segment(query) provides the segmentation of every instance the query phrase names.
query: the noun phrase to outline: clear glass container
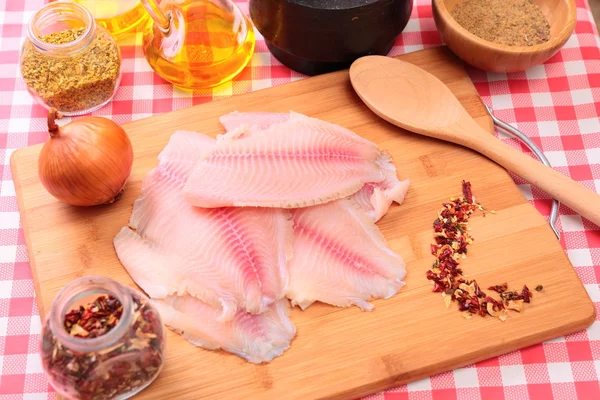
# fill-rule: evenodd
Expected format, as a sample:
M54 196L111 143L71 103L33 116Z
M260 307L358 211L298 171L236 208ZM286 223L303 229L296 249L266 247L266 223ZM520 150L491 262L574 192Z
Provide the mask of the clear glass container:
M27 35L21 48L20 61L20 74L32 96L47 109L53 107L66 116L85 114L102 107L113 98L119 86L121 77L121 54L115 39L103 28L97 24L89 11L80 5L71 1L62 0L49 3L39 9L33 16L29 23Z
M118 41L125 38L129 33L142 32L147 31L151 25L151 20L149 15L144 8L140 0L74 0L89 10L98 24L107 30Z
M254 29L251 21L232 0L162 0L159 5L155 0L141 0L154 22L152 29L144 35L143 46L144 53L150 65L159 76L178 87L191 90L215 87L233 79L245 68L252 57L255 47L255 38Z
M68 399L127 399L149 386L160 373L164 359L165 330L158 312L146 296L109 278L97 276L87 276L74 281L63 288L55 298L42 330L41 353L43 368L51 384L58 393ZM70 335L66 327L73 310L80 313L84 311L78 307L92 303L102 295L108 295L117 300L122 307L122 312L114 327L103 334L93 337L83 337L73 336L76 331L72 327ZM84 314L81 320L86 320Z

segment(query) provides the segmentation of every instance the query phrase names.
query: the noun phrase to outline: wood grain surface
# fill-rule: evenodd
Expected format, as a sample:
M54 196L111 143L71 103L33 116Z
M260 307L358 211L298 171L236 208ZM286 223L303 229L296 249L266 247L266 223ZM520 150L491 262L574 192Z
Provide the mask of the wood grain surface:
M113 205L93 208L75 208L54 200L42 187L37 176L37 159L41 145L18 150L12 155L11 163L40 311L44 317L59 289L77 277L99 274L135 286L119 262L112 245L113 236L128 222L133 201L137 198L143 176L157 164L157 155L176 129L194 130L213 136L223 132L217 117L232 110L284 112L292 110L345 126L389 151L398 169L399 178L412 180L404 205L394 206L378 223L391 248L400 253L407 262L407 285L392 299L374 301L375 310L365 313L356 308L341 309L317 303L304 312L294 308L292 318L298 329L290 350L268 364L254 365L228 353L198 349L174 334L168 333L165 368L157 380L135 398L146 399L351 399L481 360L585 328L594 321L594 307L546 220L527 202L505 170L471 150L404 131L376 117L353 92L346 71L340 71L128 123L124 126L131 138L135 155L133 171L122 198ZM522 314L512 313L508 320L475 317L467 321L453 308L447 310L440 295L432 293L424 274L434 260L429 248L433 239L432 224L443 201L460 194L462 179L471 181L476 199L497 214L473 215L471 226L475 241L462 265L467 275L486 287L507 281L513 287L544 285ZM425 68L446 83L480 125L491 132L493 126L464 70L444 47L398 57Z

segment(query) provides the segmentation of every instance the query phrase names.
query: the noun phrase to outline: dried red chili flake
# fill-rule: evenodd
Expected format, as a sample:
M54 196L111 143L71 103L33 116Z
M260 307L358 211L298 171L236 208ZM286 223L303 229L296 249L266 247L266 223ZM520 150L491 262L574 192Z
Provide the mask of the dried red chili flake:
M506 302L508 301L515 300L522 300L523 298L519 292L512 290L514 291L506 291L500 294L501 299Z
M506 291L508 287L507 283L505 282L504 284L498 285L488 287L488 290L492 290L500 294Z
M445 290L445 286L442 282L438 281L434 282L433 292L444 292Z
M479 298L483 298L486 297L486 293L482 291L481 290L479 286L476 282L477 281L473 281L473 283L475 287L475 296Z
M433 244L430 246L431 252L433 255L436 255L438 250L438 246L434 244Z
M525 303L530 303L530 300L533 295L526 285L524 285L522 290L521 292L521 296L523 299Z
M489 315L498 318L504 321L507 317L508 310L522 311L522 303L529 303L533 293L525 285L521 292L508 291L508 283L487 287L500 295L500 301L485 294L475 280L466 280L458 260L467 256L468 245L473 243L474 239L468 232L468 219L476 211L485 211L484 207L474 201L470 182L462 180L462 187L463 197L451 198L449 202L443 203L437 219L433 223L434 236L435 244L430 244L431 252L436 258L432 268L426 272L426 278L433 283L433 292L440 292L444 298L447 308L452 301L458 303L458 309L467 318L476 313L482 317ZM541 290L542 286L538 285L535 290Z
M120 302L112 296L102 295L97 298L94 302L86 305L86 307L81 306L77 309L71 311L65 315L64 326L67 331L71 336L87 338L93 338L101 336L105 334L115 327L122 315L123 308Z
M436 276L434 272L430 270L426 272L428 273L427 274L426 276L428 280L435 280Z
M472 194L471 183L463 180L462 183L462 189L463 195L465 198L469 203L473 203L473 196Z

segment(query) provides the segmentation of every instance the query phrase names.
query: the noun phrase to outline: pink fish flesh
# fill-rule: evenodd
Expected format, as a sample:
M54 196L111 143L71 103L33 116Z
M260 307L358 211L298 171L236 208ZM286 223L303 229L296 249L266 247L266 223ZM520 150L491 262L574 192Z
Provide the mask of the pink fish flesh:
M129 227L123 227L113 241L118 257L134 280L153 298L163 298L175 294L189 294L221 310L220 320L230 320L240 308L254 314L262 313L275 301L284 297L288 279L286 264L292 255L292 225L288 211L268 208L223 208L205 209L192 206L183 200L181 193L186 178L194 164L193 160L215 141L203 135L186 132L175 132L159 157L159 165L146 176L143 182L140 197L135 201Z
M235 111L224 115L219 118L220 123L222 124L227 131L233 131L239 128L245 124L249 126L255 125L260 130L266 129L273 124L279 123L287 121L290 117L290 113L280 113L258 112L242 113Z
M289 318L289 306L287 300L280 300L273 303L261 315L252 315L239 310L229 322L219 322L219 311L194 297L187 295L182 296L171 296L158 300L152 300L159 312L164 323L173 330L194 345L210 350L222 349L257 364L270 361L288 349L296 333L296 329Z
M380 182L367 183L356 193L351 197L368 215L375 222L382 218L389 210L393 202L399 204L403 203L409 188L411 182L407 179L402 181L398 180L395 167L392 163L391 157L384 155L377 161L385 176L384 180Z
M355 194L366 182L382 182L386 177L377 162L382 155L375 144L340 126L292 112L288 121L272 124L264 130L256 130L248 136L235 131L222 136L211 152L202 155L189 177L183 190L184 198L192 205L203 207L245 206L291 208L304 207L323 203Z
M297 305L304 309L317 301L341 307L355 305L364 310L370 310L374 307L368 301L373 298L389 298L398 292L404 285L403 279L406 274L405 263L399 255L388 248L384 238L375 224L352 199L343 199L317 206L293 210L294 228L294 256L289 263L289 271L290 277L287 294L293 305Z
M360 190L353 195L354 200L365 210L372 219L376 222L387 213L392 203L402 204L409 188L409 179L401 181L397 178L396 169L388 155L382 154L376 161L378 165L385 177L382 181L365 183ZM290 113L244 112L238 112L237 111L220 116L220 121L227 131L232 132L236 131L240 135L244 135L244 129L253 132L266 129L272 125L287 121L290 117Z

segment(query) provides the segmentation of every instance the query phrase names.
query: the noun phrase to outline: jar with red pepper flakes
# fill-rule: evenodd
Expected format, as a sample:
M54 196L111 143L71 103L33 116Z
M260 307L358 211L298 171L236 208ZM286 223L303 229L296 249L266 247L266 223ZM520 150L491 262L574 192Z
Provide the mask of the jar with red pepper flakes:
M65 398L86 400L125 399L136 394L151 384L161 371L164 359L165 330L157 310L145 295L108 278L97 276L79 278L63 288L55 298L42 330L41 350L42 364L53 388Z

